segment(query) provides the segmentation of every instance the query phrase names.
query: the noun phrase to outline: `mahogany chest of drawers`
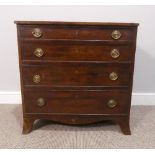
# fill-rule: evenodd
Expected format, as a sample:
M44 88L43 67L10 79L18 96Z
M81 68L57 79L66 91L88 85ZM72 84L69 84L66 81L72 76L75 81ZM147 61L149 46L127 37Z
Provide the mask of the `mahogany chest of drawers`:
M105 23L71 22L58 22L24 21L14 21L17 25L18 39L19 59L23 112L23 134L29 133L32 129L34 121L37 119L46 119L61 123L74 125L87 124L109 120L113 121L119 125L124 134L131 134L129 124L129 123L133 77L137 30L138 24L134 23Z

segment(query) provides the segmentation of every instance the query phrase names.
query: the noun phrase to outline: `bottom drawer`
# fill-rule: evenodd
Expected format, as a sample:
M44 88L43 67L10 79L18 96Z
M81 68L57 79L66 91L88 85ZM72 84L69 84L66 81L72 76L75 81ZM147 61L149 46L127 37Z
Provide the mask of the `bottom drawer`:
M57 91L52 90L44 91L39 91L34 89L32 90L27 90L24 92L24 96L25 112L28 113L52 113L71 114L69 113L76 114L121 114L128 113L130 108L130 97L131 97L128 91L116 90L110 91L96 90L98 91L86 90L79 91L75 90L73 91L69 90Z

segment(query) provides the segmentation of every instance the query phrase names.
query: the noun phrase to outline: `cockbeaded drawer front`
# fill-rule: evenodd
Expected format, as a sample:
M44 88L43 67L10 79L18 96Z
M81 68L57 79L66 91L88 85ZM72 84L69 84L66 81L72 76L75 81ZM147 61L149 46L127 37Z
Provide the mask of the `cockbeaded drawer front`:
M20 36L21 38L38 39L64 39L83 40L135 40L136 38L136 34L135 36L136 29L133 27L128 28L124 27L117 27L119 26L111 27L103 27L85 26L63 26L41 25L25 25L27 26L23 26L19 27Z
M27 41L22 43L22 49L21 53L22 57L22 60L29 61L33 60L42 61L115 61L115 62L119 61L124 62L122 61L127 61L132 62L134 57L134 46L131 46L131 43L121 44L114 43L110 44L110 45L106 43L106 44L78 43L63 42L39 41Z
M26 112L29 113L54 113L65 114L63 113L70 114L124 114L128 113L128 110L130 106L129 102L130 96L127 91L121 91L117 90L111 91L91 91L93 90L87 91L89 90L77 91L68 90L62 91L55 91L49 90L43 91L36 89L25 91L24 95L25 97Z
M50 87L59 86L112 86L129 86L131 79L132 67L130 64L126 63L121 64L121 63L86 63L82 62L76 63L67 63L53 62L51 63L43 63L25 64L24 63L22 71L23 70L22 74L24 75L23 79L24 83L24 85L43 86L52 86Z

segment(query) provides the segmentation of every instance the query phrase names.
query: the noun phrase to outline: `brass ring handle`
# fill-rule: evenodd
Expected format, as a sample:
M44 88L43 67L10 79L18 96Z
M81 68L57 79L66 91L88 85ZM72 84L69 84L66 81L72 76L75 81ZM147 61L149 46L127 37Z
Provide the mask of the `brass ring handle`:
M110 54L111 54L111 57L115 59L119 57L120 55L119 50L117 49L113 49Z
M41 37L42 35L42 31L38 28L34 28L32 32L32 35L37 38Z
M113 99L111 99L107 102L107 106L110 108L113 108L117 106L117 101Z
M114 81L118 79L118 76L116 72L113 72L109 74L109 76L110 80Z
M44 51L40 48L36 48L38 49L35 49L34 54L36 57L42 57L44 55Z
M116 40L120 38L122 34L121 33L119 30L116 30L112 31L112 35L111 33L112 38Z
M33 78L33 82L36 83L40 83L41 80L41 76L39 75L34 75Z
M40 107L46 106L44 105L46 104L43 98L38 98L37 101L37 105Z

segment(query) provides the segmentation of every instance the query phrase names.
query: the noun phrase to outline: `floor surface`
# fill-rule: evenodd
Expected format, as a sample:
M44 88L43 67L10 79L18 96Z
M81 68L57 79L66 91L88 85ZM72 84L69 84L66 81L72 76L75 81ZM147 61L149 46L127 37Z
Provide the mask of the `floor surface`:
M109 148L109 149L116 148L155 148L155 106L132 106L131 111L131 119L130 123L132 134L131 136L127 136L122 134L118 125L111 124L106 122L98 124L86 126L79 127L55 124L49 121L42 122L36 122L34 126L36 127L34 131L27 135L21 135L22 129L22 110L21 105L17 104L10 105L8 104L1 104L0 107L0 148L39 148L68 149L72 149L70 148L77 149L94 149L94 148L98 149Z

